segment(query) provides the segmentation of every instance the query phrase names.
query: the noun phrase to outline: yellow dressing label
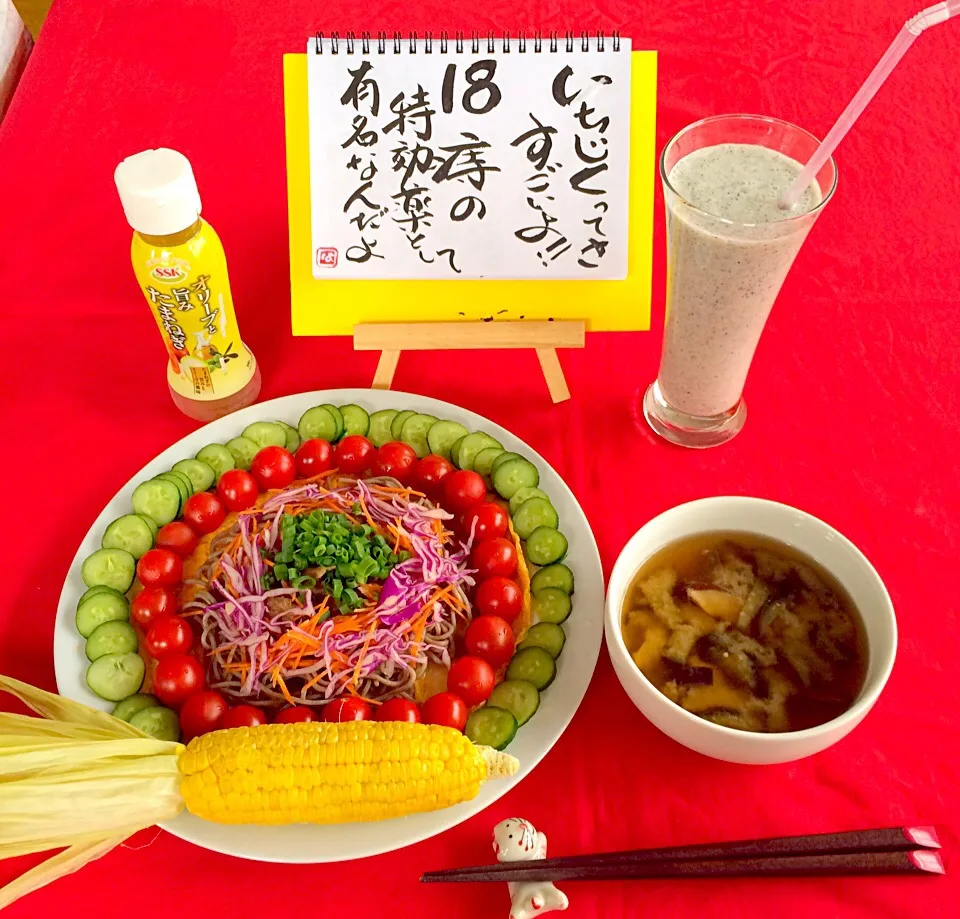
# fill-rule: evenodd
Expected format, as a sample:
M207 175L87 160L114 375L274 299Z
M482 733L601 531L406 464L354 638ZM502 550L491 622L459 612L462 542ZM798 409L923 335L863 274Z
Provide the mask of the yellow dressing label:
M225 255L218 236L210 225L201 220L201 230L182 245L159 246L135 232L131 252L134 272L155 317L169 357L167 376L171 388L180 395L193 400L217 400L242 390L255 374L256 366L253 356L241 340L231 295Z

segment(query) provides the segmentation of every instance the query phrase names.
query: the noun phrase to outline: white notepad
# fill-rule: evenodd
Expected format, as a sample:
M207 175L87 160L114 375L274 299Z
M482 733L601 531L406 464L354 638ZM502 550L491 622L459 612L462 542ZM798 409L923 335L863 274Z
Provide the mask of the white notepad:
M630 109L630 42L621 38L484 39L309 40L308 79L313 274L315 278L422 279L623 279L627 276Z

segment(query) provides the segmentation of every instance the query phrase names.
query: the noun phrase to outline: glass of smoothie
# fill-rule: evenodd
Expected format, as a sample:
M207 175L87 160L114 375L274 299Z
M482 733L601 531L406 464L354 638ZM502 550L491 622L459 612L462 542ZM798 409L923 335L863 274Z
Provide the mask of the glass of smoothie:
M674 444L702 448L722 444L739 433L747 416L742 392L750 365L769 313L799 249L836 187L837 171L831 157L792 210L782 210L777 203L819 144L818 138L787 122L755 115L727 115L708 118L686 127L667 144L659 160L667 218L667 289L664 340L658 377L644 393L643 414L654 431Z

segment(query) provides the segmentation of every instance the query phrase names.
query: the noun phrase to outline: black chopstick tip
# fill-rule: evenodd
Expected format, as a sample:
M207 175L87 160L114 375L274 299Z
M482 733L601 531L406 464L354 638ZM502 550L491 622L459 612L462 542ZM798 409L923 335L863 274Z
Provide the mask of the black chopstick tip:
M903 827L904 836L911 842L918 846L929 849L939 849L942 847L934 826L917 826L913 827Z
M928 873L944 875L946 872L941 855L937 852L928 850L920 850L908 853L908 857L918 870Z
M429 872L422 874L419 880L422 883L437 883L464 880L470 880L470 878L458 876L454 871L448 870Z

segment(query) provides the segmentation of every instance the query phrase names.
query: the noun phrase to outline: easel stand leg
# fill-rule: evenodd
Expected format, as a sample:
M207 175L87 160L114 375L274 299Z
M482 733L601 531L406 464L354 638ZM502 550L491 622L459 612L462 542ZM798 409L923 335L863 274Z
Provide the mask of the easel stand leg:
M570 399L570 394L556 349L552 348L537 348L536 351L552 402L557 403Z
M504 321L487 323L477 322L359 324L354 327L354 346L356 350L381 350L372 388L390 389L401 350L447 350L532 348L536 351L551 398L555 404L570 399L570 394L557 353L556 348L583 348L585 340L585 326L583 322L569 321Z
M400 356L400 350L383 350L379 358L372 386L373 389L390 390L394 376Z

